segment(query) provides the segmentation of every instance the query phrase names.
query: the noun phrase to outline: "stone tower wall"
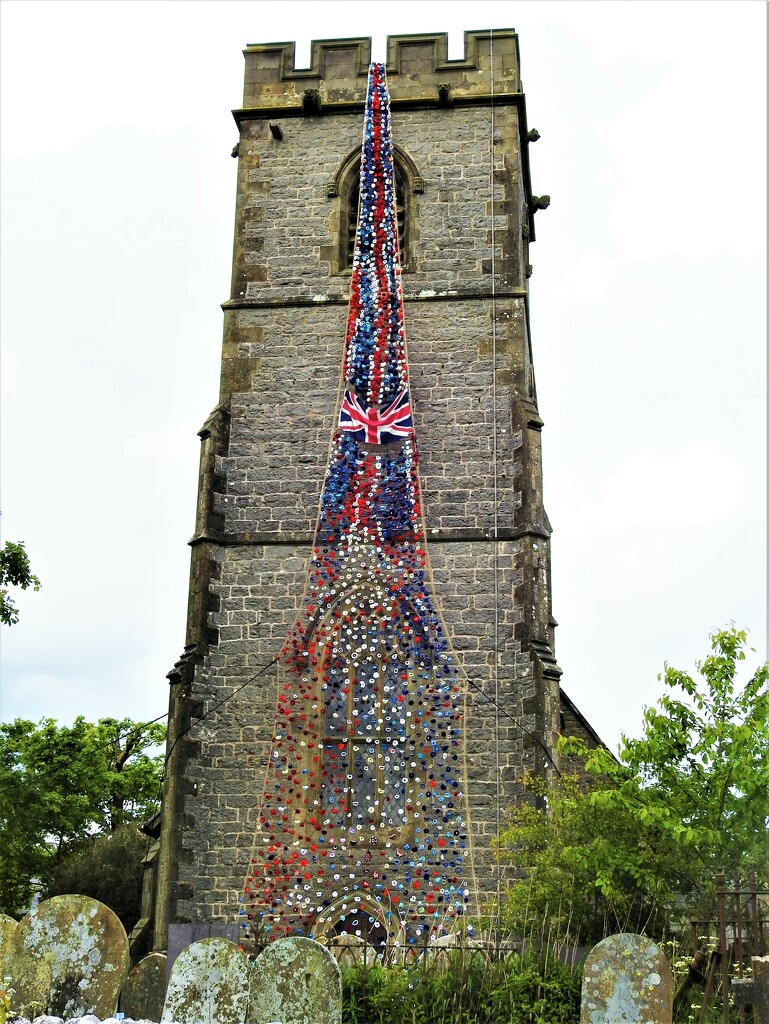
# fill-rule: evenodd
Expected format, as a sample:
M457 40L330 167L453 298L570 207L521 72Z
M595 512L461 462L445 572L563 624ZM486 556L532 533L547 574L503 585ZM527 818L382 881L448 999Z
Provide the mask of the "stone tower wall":
M332 186L349 157L360 145L370 41L341 40L313 44L311 70L294 71L292 44L248 47L244 107L234 113L241 132L232 288L225 315L220 402L202 431L201 474L185 654L171 674L170 754L164 808L156 948L163 948L168 923L234 921L254 835L276 706L277 656L300 607L337 402L350 277L338 267L344 203ZM446 61L446 36L390 38L387 69L395 144L409 162L411 248L403 283L413 409L434 590L453 645L469 680L466 697L466 779L477 882L482 902L493 896L500 876L488 845L520 791L521 772L546 773L558 726L558 669L553 658L549 586L549 528L542 504L540 434L528 332L528 243L534 238L525 117L514 32L467 33L465 60Z

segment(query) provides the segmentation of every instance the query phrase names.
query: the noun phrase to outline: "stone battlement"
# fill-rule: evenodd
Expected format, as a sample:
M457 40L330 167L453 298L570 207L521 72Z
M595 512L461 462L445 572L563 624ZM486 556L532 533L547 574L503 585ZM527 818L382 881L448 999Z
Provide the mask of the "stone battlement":
M505 97L521 93L517 34L511 29L464 32L464 58L449 60L447 33L388 36L386 72L392 104L423 102L439 105L490 101L491 95ZM249 45L244 52L246 62L243 107L248 110L301 107L307 104L306 91L315 91L313 112L364 104L371 51L371 38L356 38L313 41L311 45L311 68L295 68L295 42Z

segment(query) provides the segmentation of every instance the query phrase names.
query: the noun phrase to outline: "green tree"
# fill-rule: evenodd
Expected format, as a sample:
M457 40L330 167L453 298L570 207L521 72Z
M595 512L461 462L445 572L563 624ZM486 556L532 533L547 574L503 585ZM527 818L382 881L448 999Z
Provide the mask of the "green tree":
M159 798L163 758L151 750L164 740L165 725L107 718L93 724L80 717L70 726L60 726L52 719L43 719L38 725L24 719L0 725L0 874L0 912L13 913L26 907L34 891L45 893L58 868L95 835L113 832L127 821L149 817Z
M547 803L521 803L512 810L510 825L497 842L497 856L514 864L523 877L506 892L501 909L502 923L517 936L544 942L550 937L588 947L614 931L638 931L659 936L676 901L681 883L677 858L660 843L660 836L642 826L622 807L607 807L593 802L581 774L563 775L556 791L547 793L543 780L526 779L529 790Z
M711 654L696 666L699 679L667 665L662 680L667 688L655 707L645 708L643 735L635 740L623 735L618 758L604 748L590 749L579 739L562 740L561 753L582 758L589 785L583 792L568 782L559 791L549 795L547 811L524 808L514 813L512 827L500 838L501 853L520 865L526 875L522 888L509 895L507 905L511 921L518 921L525 898L541 909L544 900L560 924L571 907L581 923L587 918L575 894L586 886L598 911L589 926L593 940L606 910L606 928L611 931L631 908L636 922L651 914L646 931L658 931L662 920L696 911L698 918L712 912L712 878L720 866L730 875L755 869L765 880L769 866L769 722L768 663L760 664L746 681L738 682L738 666L746 659L746 633L733 627L711 634Z
M41 586L38 577L31 573L30 562L23 543L16 543L7 541L0 552L0 622L8 625L12 625L18 622L19 614L15 603L8 590L9 585L25 590L30 586L37 592Z
M152 840L140 832L137 822L127 822L113 831L96 833L77 845L60 864L54 867L45 892L45 896L74 893L92 897L108 905L118 916L129 934L140 918L143 875L142 863L148 852Z

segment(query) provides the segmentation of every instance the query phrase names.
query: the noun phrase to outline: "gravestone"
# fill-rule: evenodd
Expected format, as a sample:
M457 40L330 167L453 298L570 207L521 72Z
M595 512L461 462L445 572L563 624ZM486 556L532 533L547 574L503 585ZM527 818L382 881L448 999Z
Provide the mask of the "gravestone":
M424 957L427 963L439 970L447 970L453 960L460 960L466 962L475 957L485 958L485 953L480 942L458 931L436 937L429 942L424 951Z
M672 1024L672 974L666 958L658 946L643 936L623 932L604 939L592 949L585 961L583 972L580 1024Z
M340 967L331 952L314 940L301 937L290 937L273 942L259 954L252 969L247 1018L250 1024L269 1024L274 1021L283 1024L341 1024L342 996Z
M2 970L13 978L18 1008L64 1017L77 1017L90 1013L102 1019L110 1017L116 1010L118 998L129 964L128 940L122 924L114 912L97 900L77 895L62 895L42 902L19 922L3 955Z
M756 1024L769 1024L769 956L751 958L753 977L749 979L732 979L732 992L734 1001L737 1006L752 1005Z
M160 1021L181 1024L238 1024L249 1019L246 1015L250 967L248 958L235 943L223 938L213 937L195 942L179 953L173 965Z
M0 963L2 963L3 950L8 947L13 934L18 926L18 922L13 918L4 914L0 914Z
M243 931L237 923L188 922L171 924L169 928L167 952L167 980L169 979L172 966L180 952L191 945L204 939L213 938L227 939L237 945Z
M360 964L371 966L377 962L377 950L361 936L345 933L334 935L327 939L324 944L335 957L340 965L344 967L352 967Z
M167 956L161 953L151 953L134 966L129 973L121 994L121 1009L127 1018L137 1020L159 1021L163 1011L166 988Z

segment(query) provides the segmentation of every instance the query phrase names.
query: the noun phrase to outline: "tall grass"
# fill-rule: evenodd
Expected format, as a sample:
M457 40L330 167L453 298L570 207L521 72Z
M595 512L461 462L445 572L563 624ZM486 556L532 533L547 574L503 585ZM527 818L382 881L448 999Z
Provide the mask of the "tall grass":
M564 964L552 951L531 949L523 952L468 947L435 953L423 953L415 963L350 967L343 970L343 1024L572 1024L579 1019L581 972Z

